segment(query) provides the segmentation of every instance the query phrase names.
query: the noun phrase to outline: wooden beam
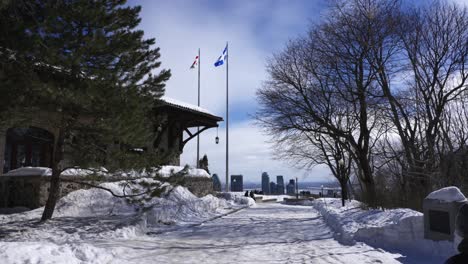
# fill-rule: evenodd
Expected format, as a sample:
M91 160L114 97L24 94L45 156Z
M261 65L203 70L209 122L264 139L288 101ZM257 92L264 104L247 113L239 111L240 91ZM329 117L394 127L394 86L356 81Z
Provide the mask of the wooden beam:
M186 130L184 131L188 133L191 138L193 135L188 128L183 129Z
M186 143L200 134L204 131L210 128L209 126L206 126L200 129L200 130L193 134L189 133L190 136L187 139L183 140L182 145L181 143L180 150L182 151L184 146L185 146ZM188 130L186 129L185 129L186 131Z

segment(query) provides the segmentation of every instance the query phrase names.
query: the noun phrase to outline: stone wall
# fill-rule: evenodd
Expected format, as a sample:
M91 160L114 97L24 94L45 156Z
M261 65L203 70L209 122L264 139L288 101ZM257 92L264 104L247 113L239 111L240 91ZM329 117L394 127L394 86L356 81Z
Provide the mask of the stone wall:
M0 208L23 207L34 209L44 206L48 198L50 183L50 177L44 176L12 176L0 175ZM85 186L80 184L61 181L60 185L61 192L59 197L62 197L75 190L88 188Z
M213 182L211 178L203 177L186 177L184 186L187 187L191 192L199 197L209 194L213 193Z

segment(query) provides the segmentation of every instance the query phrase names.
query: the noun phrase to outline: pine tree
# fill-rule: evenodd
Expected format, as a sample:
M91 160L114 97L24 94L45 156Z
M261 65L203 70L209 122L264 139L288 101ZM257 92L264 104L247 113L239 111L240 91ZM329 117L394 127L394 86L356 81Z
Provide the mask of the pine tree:
M21 86L7 85L5 89L7 93L20 93L26 100L15 103L15 109L21 109L21 115L30 116L38 110L47 112L50 123L56 128L56 136L53 148L52 163L52 174L49 196L41 220L51 219L60 190L60 174L66 167L64 156L71 164L83 167L99 166L105 163L109 169L142 168L154 164L154 153L138 154L131 151L135 147L144 147L152 136L154 125L151 113L155 100L163 95L165 83L171 75L169 70L161 70L158 74L154 74L154 70L160 67L160 49L154 47L155 39L143 39L143 31L136 29L141 20L139 16L141 8L126 6L126 0L102 0L98 1L76 0L60 1L45 0L29 2L12 1L0 10L0 24L18 22L17 26L6 29L2 25L1 49L15 52L18 63L27 62L28 71L24 76L29 75ZM22 39L26 45L15 45ZM12 10L18 11L13 15L8 12ZM11 80L8 75L2 81ZM21 87L29 87L20 91Z
M199 164L200 168L205 170L209 175L210 173L208 166L209 165L208 163L208 159L206 154L202 157L203 158L199 160Z

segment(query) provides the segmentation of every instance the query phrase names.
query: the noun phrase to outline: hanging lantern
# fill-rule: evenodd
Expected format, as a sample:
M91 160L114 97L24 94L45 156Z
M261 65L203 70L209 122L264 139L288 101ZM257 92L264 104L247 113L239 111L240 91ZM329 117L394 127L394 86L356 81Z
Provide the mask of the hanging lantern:
M219 143L218 130L218 126L217 128L217 134L215 138L215 143L218 144Z

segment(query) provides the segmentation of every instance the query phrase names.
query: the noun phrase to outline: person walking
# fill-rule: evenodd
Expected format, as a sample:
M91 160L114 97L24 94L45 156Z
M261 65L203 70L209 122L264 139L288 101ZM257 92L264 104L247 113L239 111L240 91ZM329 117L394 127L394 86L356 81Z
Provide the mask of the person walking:
M250 196L255 202L256 200L256 199L253 191L250 191Z

